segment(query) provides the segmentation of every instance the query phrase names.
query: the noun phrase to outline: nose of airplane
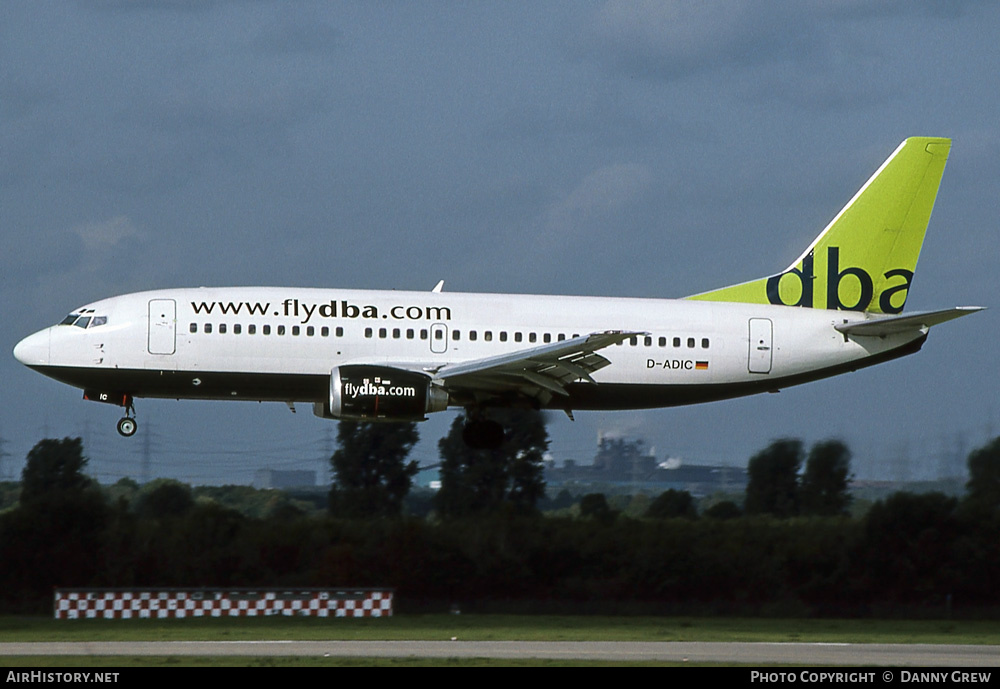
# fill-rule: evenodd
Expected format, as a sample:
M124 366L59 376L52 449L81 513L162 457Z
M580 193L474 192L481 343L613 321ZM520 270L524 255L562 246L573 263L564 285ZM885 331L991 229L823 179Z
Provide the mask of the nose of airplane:
M45 365L49 364L49 331L48 329L35 333L21 340L14 348L13 353L16 359L26 366Z

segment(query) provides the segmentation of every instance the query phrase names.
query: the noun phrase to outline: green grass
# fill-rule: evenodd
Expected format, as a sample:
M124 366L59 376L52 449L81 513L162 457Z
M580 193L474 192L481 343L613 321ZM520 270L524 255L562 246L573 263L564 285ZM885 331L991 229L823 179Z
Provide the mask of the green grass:
M500 659L480 658L425 658L403 657L396 658L380 657L371 658L351 657L254 657L154 656L132 657L118 656L0 656L0 667L37 668L92 668L96 671L101 668L125 669L119 682L123 683L129 679L127 668L171 667L456 667L609 667L634 666L638 667L691 666L687 663L668 663L652 661L638 661L624 662L579 660L554 660L531 658Z
M325 619L276 617L231 619L148 620L84 620L58 621L46 618L0 617L0 642L54 641L249 640L447 640L454 637L466 641L484 640L721 641L877 643L1000 644L1000 621L896 620L842 620L571 616L432 615L398 615L387 619Z
M826 620L731 618L474 615L398 615L392 618L368 619L257 618L165 620L92 620L58 621L47 618L0 617L0 642L60 641L241 640L429 640L487 640L720 641L961 644L1000 645L1000 621ZM688 663L578 661L533 659L296 657L102 656L0 656L0 667L66 667L122 669L127 674L130 667L378 667L637 666L684 665Z

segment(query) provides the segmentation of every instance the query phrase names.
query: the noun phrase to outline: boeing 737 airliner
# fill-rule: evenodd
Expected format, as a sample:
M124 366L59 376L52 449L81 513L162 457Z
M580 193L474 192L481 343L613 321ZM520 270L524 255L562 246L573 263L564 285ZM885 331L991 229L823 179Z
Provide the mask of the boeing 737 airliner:
M445 293L439 284L430 292L371 291L261 287L167 289L108 298L76 309L59 324L24 338L14 349L15 357L30 368L84 391L84 398L118 405L126 409L117 429L124 436L135 434L134 398L223 399L313 403L316 415L334 419L409 421L452 407L465 407L469 420L464 438L473 447L494 447L503 442L503 429L488 417L490 408L514 406L565 410L619 410L676 406L772 391L873 365L919 351L931 326L980 310L974 306L902 315L950 147L948 138L911 138L904 141L795 262L780 274L677 300L456 293Z

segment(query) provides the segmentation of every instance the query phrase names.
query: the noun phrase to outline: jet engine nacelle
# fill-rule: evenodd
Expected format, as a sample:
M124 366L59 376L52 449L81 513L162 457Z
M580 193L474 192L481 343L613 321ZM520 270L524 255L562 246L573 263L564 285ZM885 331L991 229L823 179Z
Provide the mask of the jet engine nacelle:
M331 373L329 401L324 404L314 404L314 414L326 418L374 421L410 421L423 420L427 413L447 410L449 394L442 388L432 383L430 376L419 372L389 367L366 365L348 365L333 368Z

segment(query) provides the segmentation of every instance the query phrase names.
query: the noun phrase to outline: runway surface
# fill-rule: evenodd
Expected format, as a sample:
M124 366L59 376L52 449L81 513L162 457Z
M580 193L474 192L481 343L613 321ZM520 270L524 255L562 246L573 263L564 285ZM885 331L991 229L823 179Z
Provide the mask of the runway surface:
M447 641L246 641L227 642L207 641L161 642L40 642L0 644L0 656L24 655L103 656L285 656L469 658L573 660L700 662L738 663L752 665L787 664L807 666L819 665L912 666L1000 666L1000 646L917 644L864 644L697 642L597 642Z

